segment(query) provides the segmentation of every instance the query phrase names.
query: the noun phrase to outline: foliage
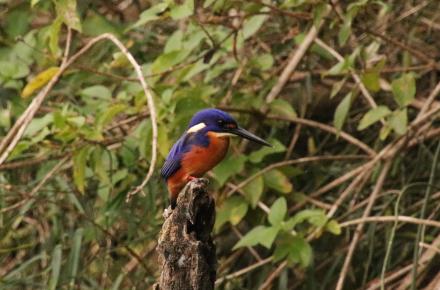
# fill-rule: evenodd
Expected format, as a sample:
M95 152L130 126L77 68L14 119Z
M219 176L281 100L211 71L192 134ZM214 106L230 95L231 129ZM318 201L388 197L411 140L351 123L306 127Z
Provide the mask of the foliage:
M240 123L271 142L275 147L266 148L236 140L225 160L211 172L212 189L217 201L215 232L219 263L219 279L259 262L257 267L221 282L218 289L257 289L263 285L275 289L333 289L345 271L341 271L355 232L344 223L361 217L374 190L379 185L379 196L375 199L370 216L402 215L439 220L436 145L438 141L438 114L431 114L423 123L415 124L419 114L440 105L434 98L432 107L424 107L437 82L439 25L436 21L439 8L435 1L337 1L331 6L325 0L235 1L225 0L137 1L15 0L0 2L0 135L2 139L42 89L59 71L62 61L80 50L90 39L103 33L111 33L123 42L141 66L144 76L154 94L158 125L158 171L174 141L182 134L191 116L201 108L216 107L229 111ZM165 187L158 173L132 201L125 203L125 196L142 181L150 165L152 130L146 97L126 56L111 43L99 42L72 63L49 94L4 164L0 168L0 289L144 289L154 284L159 271L154 252L163 210L169 205ZM438 277L433 256L416 271L418 253L430 251L420 245L440 246L438 229L405 224L373 223L364 227L351 262L344 289L357 289L382 282L390 289L406 283L403 274L413 283L413 289L422 289ZM267 97L280 83L285 67L307 40L313 27L319 30L318 39L312 42L273 100ZM414 268L387 282L382 280L408 265ZM331 183L350 172L358 173L330 187ZM69 54L65 55L69 29L72 34ZM372 160L376 163L355 171ZM389 159L391 163L389 172L384 165ZM389 174L382 184L379 176ZM359 183L352 185L357 176L361 176Z

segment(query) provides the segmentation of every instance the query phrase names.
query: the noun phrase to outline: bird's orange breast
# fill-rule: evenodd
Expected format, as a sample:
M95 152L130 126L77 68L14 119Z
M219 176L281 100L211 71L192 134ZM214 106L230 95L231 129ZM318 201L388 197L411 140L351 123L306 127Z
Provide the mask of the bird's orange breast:
M213 132L208 132L207 134L210 139L209 145L206 147L193 145L190 151L184 154L181 161L181 168L178 170L171 176L167 180L168 188L170 195L170 199L172 206L175 205L176 200L179 193L190 179L192 177L200 177L219 163L226 155L229 145L229 137L225 136L219 136Z
M208 171L217 165L225 156L227 152L229 145L229 137L226 136L218 137L216 133L212 132L208 132L207 134L210 140L209 145L206 147L194 145L191 150L184 155L181 162L182 168L188 175L196 177L200 177Z

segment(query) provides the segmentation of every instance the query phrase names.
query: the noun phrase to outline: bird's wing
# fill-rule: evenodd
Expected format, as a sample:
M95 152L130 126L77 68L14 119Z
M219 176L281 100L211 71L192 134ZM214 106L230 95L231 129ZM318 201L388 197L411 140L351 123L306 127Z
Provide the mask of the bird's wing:
M190 148L188 148L191 144L191 136L194 134L185 134L175 143L170 151L164 164L161 170L161 176L166 180L178 170L179 170L181 166L181 162L182 154Z

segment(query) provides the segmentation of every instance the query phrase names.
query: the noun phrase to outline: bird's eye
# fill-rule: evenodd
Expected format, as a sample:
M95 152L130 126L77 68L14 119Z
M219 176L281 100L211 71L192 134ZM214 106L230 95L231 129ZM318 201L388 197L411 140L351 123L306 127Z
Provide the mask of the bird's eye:
M221 119L217 121L218 125L220 126L224 126L225 123L223 119L222 121Z

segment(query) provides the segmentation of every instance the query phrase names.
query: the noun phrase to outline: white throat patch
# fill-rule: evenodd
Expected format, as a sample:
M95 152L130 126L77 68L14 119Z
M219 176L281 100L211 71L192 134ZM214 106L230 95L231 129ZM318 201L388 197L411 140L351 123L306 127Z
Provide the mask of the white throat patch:
M216 137L230 137L228 136L232 137L237 136L231 133L223 132L212 132L214 133L210 133L212 134Z
M206 127L206 124L202 122L203 123L199 123L193 126L188 129L187 133L193 133L197 132L202 129Z

